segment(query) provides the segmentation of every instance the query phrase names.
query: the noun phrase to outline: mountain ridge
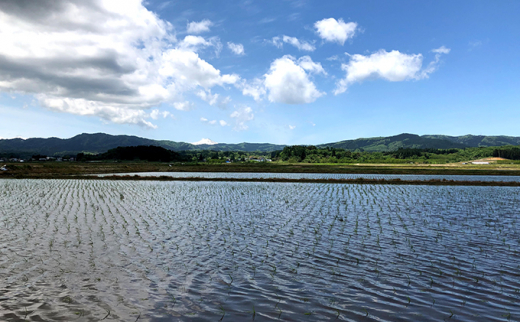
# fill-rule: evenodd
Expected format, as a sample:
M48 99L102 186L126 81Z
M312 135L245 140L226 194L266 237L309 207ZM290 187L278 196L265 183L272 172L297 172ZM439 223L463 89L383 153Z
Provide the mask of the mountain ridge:
M158 146L175 151L192 150L241 151L252 152L256 151L265 152L280 150L289 145L282 145L266 143L251 143L245 142L234 144L220 143L208 145L204 144L195 145L191 143L166 140L157 140L129 135L111 135L103 133L82 133L70 138L64 139L55 137L45 138L26 138L0 139L0 154L22 154L63 155L68 154L73 155L81 152L94 154L101 153L120 146L138 146L142 145L149 146ZM443 149L516 145L520 145L520 137L506 136L465 135L461 136L433 135L419 135L407 133L403 133L394 136L361 138L322 144L313 146L322 148L326 147L347 149L353 151L379 152L396 150L400 148L430 148Z

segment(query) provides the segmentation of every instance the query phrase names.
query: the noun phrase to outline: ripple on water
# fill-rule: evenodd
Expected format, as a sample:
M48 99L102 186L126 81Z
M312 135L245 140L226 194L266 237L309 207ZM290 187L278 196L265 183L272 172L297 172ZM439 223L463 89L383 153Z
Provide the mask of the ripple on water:
M276 183L187 182L56 180L0 180L0 246L5 257L0 257L0 320L76 320L149 321L252 320L319 321L332 320L381 321L404 320L421 321L460 320L479 321L516 320L520 317L520 269L518 229L520 192L518 188Z

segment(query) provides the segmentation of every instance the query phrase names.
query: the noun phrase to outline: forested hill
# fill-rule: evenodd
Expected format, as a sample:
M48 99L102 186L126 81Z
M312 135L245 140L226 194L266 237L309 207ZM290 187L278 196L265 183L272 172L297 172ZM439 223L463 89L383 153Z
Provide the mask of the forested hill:
M399 148L431 148L440 149L463 148L471 147L470 146L445 139L429 138L425 136L420 136L413 134L408 134L404 133L399 135L386 137L361 138L353 140L348 140L324 144L316 146L322 148L326 147L347 149L353 151L358 150L370 152L374 152L393 151Z
M318 145L318 147L328 147L348 149L352 151L357 150L372 152L394 151L400 148L415 148L422 149L426 148L445 149L457 148L486 147L512 145L520 145L520 137L504 136L479 136L471 135L457 136L435 135L426 135L420 136L413 134L404 133L395 136L385 137L362 138Z
M221 143L213 145L194 145L190 143L165 140L155 140L133 136L121 135L115 136L101 133L82 134L67 139L53 138L5 139L0 139L0 155L16 154L67 155L65 154L75 155L82 152L87 153L103 153L116 147L135 146L159 146L173 151L200 150L262 152L281 150L286 146L266 143L249 143L229 144ZM520 137L500 136L477 136L471 135L461 136L427 135L420 136L413 134L403 134L387 137L361 138L317 145L319 147L343 148L352 151L380 152L387 151L393 151L399 148L417 148L422 149L427 148L442 149L497 146L510 145L520 145Z
M238 151L259 151L264 152L284 149L285 145L277 145L266 143L251 143L229 144L203 145L194 145L190 143L165 140L156 140L138 137L134 136L120 135L115 136L102 133L96 133L94 134L81 134L67 139L53 138L5 139L0 139L0 154L19 153L29 154L54 155L64 155L68 154L75 155L79 153L92 153L96 154L105 152L118 147L135 146L158 146L174 151L197 150Z
M493 146L516 145L520 145L520 137L504 136L492 136L474 135L456 136L434 135L424 135L423 138L436 139L447 140L456 143L465 145L468 147L489 147Z

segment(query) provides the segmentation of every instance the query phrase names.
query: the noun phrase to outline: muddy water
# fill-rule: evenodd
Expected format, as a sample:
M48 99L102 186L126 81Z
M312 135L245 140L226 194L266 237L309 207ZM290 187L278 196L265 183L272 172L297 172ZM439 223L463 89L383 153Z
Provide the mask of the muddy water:
M114 181L62 180L0 180L0 320L135 321L219 321L265 321L394 320L431 321L503 321L520 319L520 243L519 239L520 193L519 188L272 183Z

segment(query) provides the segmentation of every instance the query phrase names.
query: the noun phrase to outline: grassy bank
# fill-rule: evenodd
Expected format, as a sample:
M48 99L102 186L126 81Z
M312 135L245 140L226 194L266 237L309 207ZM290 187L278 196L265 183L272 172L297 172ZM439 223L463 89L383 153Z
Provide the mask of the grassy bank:
M36 162L34 163L15 163L7 164L8 171L0 172L0 178L59 178L77 175L144 172L237 172L242 173L246 172L257 173L312 173L353 174L402 174L425 175L501 175L520 176L520 165L516 164L463 165L459 164L440 165L382 164L308 164L300 163L296 164L282 163L232 163L228 164L180 163L175 164L147 162L98 162L94 163L66 162Z

